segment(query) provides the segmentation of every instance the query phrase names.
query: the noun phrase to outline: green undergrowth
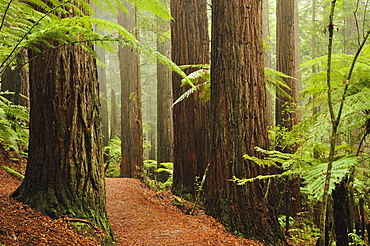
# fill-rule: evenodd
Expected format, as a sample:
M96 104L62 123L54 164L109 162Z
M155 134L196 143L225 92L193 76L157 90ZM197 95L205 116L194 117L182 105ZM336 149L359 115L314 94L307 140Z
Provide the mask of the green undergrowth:
M22 180L24 179L24 175L21 174L6 166L1 166L3 169L7 171L7 173L8 173L13 176L17 178L18 179Z
M169 163L162 163L158 164L157 161L153 160L145 160L143 169L141 173L142 173L142 177L143 182L147 184L150 188L155 190L158 191L163 191L170 190L172 186L173 180L173 163L167 162Z
M108 240L107 242L107 237L104 231L100 229L95 226L90 222L85 220L79 220L73 221L75 220L71 219L70 224L72 225L73 229L77 231L77 233L87 238L97 241L99 244L104 245L112 245Z

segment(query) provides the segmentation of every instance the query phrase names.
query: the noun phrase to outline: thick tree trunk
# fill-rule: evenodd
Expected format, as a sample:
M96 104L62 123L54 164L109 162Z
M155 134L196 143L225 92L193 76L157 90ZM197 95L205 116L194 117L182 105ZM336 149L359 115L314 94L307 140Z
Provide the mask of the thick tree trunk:
M174 130L174 165L173 192L178 195L190 194L195 197L196 189L194 184L196 176L202 177L209 160L208 154L209 136L209 103L203 104L198 97L199 93L194 93L188 98L173 107ZM172 60L178 65L201 64L209 64L209 40L208 35L207 4L207 0L195 0L191 1L175 0L171 0L171 13L174 19L171 25L172 49ZM190 88L187 86L181 87L181 77L173 72L172 82L173 86L173 96L175 100ZM188 68L185 72L188 74L194 70Z
M253 0L213 0L212 5L212 33L211 102L211 160L205 188L205 204L207 213L219 219L229 230L238 232L249 238L256 238L272 245L286 244L277 219L276 207L278 203L274 180L257 181L240 186L230 181L233 176L240 178L250 178L265 173L260 167L253 162L243 159L243 154L258 155L253 148L257 147L268 148L267 122L266 115L266 95L263 70L262 23L262 2Z
M143 140L142 125L141 102L141 88L139 72L139 55L134 51L126 47L119 46L120 73L121 85L121 139L122 143L121 147L122 151L121 166L121 177L133 177L138 175L143 165L142 159L143 157ZM136 24L136 12L135 7L128 5L129 13L119 13L118 23L123 26L129 31L133 32Z
M104 229L112 240L112 230L108 220L106 209L105 184L103 173L103 161L101 131L101 119L96 64L92 56L78 46L70 45L47 53L30 62L30 97L31 101L30 122L30 137L28 161L25 180L13 195L16 199L53 218L63 215L67 215L73 218L83 218ZM32 58L36 52L30 52ZM39 47L41 51L44 47Z

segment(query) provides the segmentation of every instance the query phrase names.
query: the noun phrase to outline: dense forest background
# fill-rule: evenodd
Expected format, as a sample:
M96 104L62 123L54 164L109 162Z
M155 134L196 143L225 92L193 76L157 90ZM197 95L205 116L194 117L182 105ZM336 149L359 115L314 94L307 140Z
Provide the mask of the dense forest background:
M87 3L83 1L1 1L0 49L0 161L28 158L28 166L24 183L13 195L18 199L38 209L41 205L25 194L40 194L39 200L54 200L41 211L53 218L65 214L90 220L107 232L111 241L113 236L105 211L105 190L102 176L140 178L155 190L171 190L176 195L203 207L207 213L218 219L230 230L239 235L275 245L287 245L287 241L303 245L341 245L369 245L370 225L369 169L370 89L369 0L231 1L218 0L124 1ZM84 203L99 204L94 212L82 209ZM60 179L65 183L50 189L50 183ZM70 203L76 193L87 199ZM45 187L47 196L38 193L39 187Z

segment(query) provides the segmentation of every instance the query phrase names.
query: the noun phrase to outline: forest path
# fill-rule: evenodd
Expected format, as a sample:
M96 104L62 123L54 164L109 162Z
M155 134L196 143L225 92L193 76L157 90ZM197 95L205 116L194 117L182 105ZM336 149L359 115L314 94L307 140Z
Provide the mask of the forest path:
M108 214L114 231L116 236L117 245L138 245L142 246L153 245L221 245L262 245L261 243L239 238L226 231L224 227L213 218L204 214L192 216L184 214L176 207L171 204L173 196L170 192L158 193L149 189L142 183L138 180L125 178L106 178L107 196L107 204Z

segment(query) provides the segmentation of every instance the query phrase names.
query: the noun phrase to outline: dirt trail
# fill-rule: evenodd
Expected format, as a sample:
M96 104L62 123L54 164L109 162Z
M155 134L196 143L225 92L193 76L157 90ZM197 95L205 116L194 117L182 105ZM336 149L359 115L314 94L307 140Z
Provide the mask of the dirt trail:
M246 239L239 238L226 231L224 227L211 217L204 215L191 216L183 213L169 202L173 196L169 193L159 194L147 188L139 180L131 179L117 179L107 178L107 207L111 223L117 237L117 245L138 245L142 246L153 245L253 245L263 245Z
M137 179L115 179L107 178L107 207L110 220L116 236L117 245L133 246L164 245L168 246L175 245L184 245L188 246L197 245L256 245L261 246L262 244L237 237L226 231L224 227L214 219L203 214L194 216L184 214L175 206L171 202L173 195L169 192L158 193L149 189ZM33 245L50 246L60 245L87 246L97 245L96 241L84 237L77 234L64 219L53 220L12 199L8 196L19 186L21 182L8 174L0 167L0 244L25 246Z

